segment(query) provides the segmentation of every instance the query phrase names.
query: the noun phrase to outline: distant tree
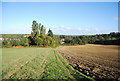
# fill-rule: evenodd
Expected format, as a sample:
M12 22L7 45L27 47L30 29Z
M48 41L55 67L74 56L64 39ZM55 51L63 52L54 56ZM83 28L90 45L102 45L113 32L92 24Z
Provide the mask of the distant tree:
M74 38L74 44L79 44L80 40L81 39L77 36L75 37Z
M2 45L7 45L8 43L9 42L5 39L2 43Z
M64 43L65 41L65 44L73 45L77 43L75 43L75 40L70 37L66 37Z
M45 34L46 30L44 26L45 25L41 25L40 30L40 34L46 35Z
M60 39L64 38L65 39L66 38L65 35L60 35Z
M84 44L82 40L80 38L79 45L83 45Z
M8 40L10 39L4 39L2 42L2 47L8 47L6 48L12 47L12 45L10 41Z
M97 38L101 41L104 41L105 40L104 37L100 36Z
M49 29L48 34L47 35L51 37L53 37L53 33L52 30Z
M81 41L82 39L83 44L87 44L88 42L88 40L86 36L82 36Z
M40 35L38 34L40 33L37 21L33 21L32 26L32 30L31 34L34 36Z

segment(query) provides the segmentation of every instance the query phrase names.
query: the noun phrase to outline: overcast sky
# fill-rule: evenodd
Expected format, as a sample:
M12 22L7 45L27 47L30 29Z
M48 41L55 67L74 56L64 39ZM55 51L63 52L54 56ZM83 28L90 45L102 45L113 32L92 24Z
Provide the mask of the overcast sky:
M105 33L109 33L114 31L118 31L118 3L116 2L3 2L2 5L2 33L5 34L30 34L31 30L32 21L35 20L39 23L41 23L45 26L47 30L50 28L52 29L54 34L61 35L65 34L66 35L82 35Z

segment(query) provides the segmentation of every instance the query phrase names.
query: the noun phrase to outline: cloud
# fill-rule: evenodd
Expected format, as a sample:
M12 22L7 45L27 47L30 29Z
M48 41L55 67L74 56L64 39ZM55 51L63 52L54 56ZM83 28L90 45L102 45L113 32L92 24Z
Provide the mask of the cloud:
M112 32L111 29L106 29L108 30L103 29L103 30L96 28L88 26L82 27L73 27L59 26L45 26L46 28L46 35L49 29L50 28L53 32L54 34L59 35L93 35L97 34L108 33ZM6 29L2 29L2 32L0 33L6 34L4 33L9 34L30 34L32 30L32 26L28 24L29 25L23 25L19 26L21 25L17 26L15 27L17 28L7 28L7 31Z
M50 29L48 28L52 29L54 34L61 35L90 35L91 33L91 35L95 34L108 33L111 31L109 30L100 30L96 28L90 27L86 26L88 27L72 27L58 26L50 26L48 27L47 25L47 29Z

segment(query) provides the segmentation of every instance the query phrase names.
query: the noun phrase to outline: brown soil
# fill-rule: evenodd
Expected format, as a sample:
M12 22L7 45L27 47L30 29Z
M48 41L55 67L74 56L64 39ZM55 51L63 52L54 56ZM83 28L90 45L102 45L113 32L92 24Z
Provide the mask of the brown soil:
M120 72L119 67L118 50L119 46L111 45L101 45L90 44L86 45L72 46L65 46L59 49L58 51L69 63L71 65L76 69L84 74L93 78L97 81L120 81L120 76L119 78Z

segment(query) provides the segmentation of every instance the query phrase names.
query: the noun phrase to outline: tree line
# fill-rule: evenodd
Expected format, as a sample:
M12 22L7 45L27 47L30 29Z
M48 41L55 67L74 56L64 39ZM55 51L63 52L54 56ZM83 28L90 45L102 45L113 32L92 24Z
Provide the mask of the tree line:
M61 40L62 39L65 39L64 44L67 45L78 45L93 44L98 44L113 45L120 45L120 33L118 32L112 32L108 34L103 34L89 35L75 36L60 35Z
M0 41L2 43L2 47L6 47L19 46L43 46L56 47L60 45L60 44L65 45L78 45L93 44L99 44L114 45L120 45L120 33L118 32L112 32L108 34L104 34L88 35L81 35L77 36L61 35L54 35L51 29L50 28L46 34L46 29L40 22L38 25L37 21L33 21L32 24L32 29L31 34L4 34L3 33L2 38L4 38L4 40ZM63 39L65 40L62 40Z
M33 21L32 24L32 31L30 35L24 35L26 36L21 35L17 36L19 35L15 35L14 39L13 37L9 37L12 35L3 35L4 40L2 42L2 47L6 47L19 46L32 46L30 45L35 46L46 46L55 47L59 45L60 43L60 41L59 41L57 36L54 36L52 31L53 30L49 29L46 35L46 28L41 23L39 24L38 25L37 21Z

